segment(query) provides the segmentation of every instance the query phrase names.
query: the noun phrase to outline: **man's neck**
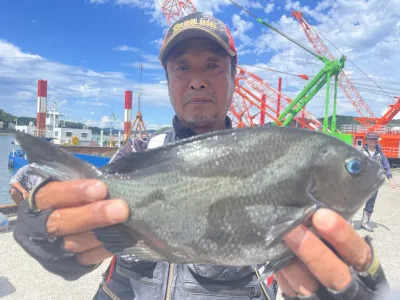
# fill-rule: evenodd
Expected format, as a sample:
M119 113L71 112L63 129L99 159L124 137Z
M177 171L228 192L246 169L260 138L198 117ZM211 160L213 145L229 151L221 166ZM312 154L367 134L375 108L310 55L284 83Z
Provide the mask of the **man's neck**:
M196 133L196 135L205 133L214 131L226 129L226 123L224 118L224 121L220 124L208 127L203 127L195 128L191 129Z
M174 116L173 121L173 126L177 135L180 139L189 137L195 135L213 131L220 129L232 128L232 123L230 118L229 117L225 117L225 118L221 123L216 126L200 128L190 128L181 123L177 117L178 116Z
M372 146L368 146L369 153L370 152L375 152L376 148L375 146L371 147Z

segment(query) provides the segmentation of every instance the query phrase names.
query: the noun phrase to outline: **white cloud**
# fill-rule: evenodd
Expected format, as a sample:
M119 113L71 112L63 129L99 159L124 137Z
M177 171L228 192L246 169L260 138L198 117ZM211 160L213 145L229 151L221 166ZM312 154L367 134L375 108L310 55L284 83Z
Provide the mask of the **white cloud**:
M158 56L151 54L143 54L142 59L143 59L142 63L142 67L144 71L147 70L163 70L163 68L159 61ZM125 63L125 65L129 66L135 69L139 69L140 67L140 62L138 61L134 61L136 62Z
M109 1L110 0L89 0L89 3L99 4L103 4Z
M159 60L158 56L157 55L149 54L143 54L143 59L149 62L160 63Z
M146 127L147 130L158 130L165 127L171 127L171 124L154 124L144 121L144 123Z
M102 116L101 119L100 123L105 124L110 124L111 122L111 120L109 116Z
M127 52L139 52L139 49L135 47L133 47L126 45L123 45L115 47L112 49L116 51Z
M269 14L274 11L274 6L276 5L272 2L269 3L265 6L264 11L267 14Z
M233 27L231 31L232 36L236 39L247 45L251 45L253 40L250 36L245 33L248 32L252 30L254 26L254 23L250 21L243 20L239 15L235 14L232 17L232 19Z
M163 38L159 38L159 39L154 40L150 43L154 44L159 48L161 48L163 42Z
M8 112L18 115L34 116L36 112L37 83L38 79L48 80L48 107L51 107L51 99L55 98L63 107L65 114L74 118L80 118L87 107L94 108L108 107L112 106L123 109L124 91L129 89L137 92L138 86L137 82L128 78L126 74L119 72L100 72L75 66L67 65L47 60L38 55L24 52L15 45L2 40L0 44L0 91L0 107L7 108ZM142 101L148 105L161 106L169 106L168 93L165 84L161 84L157 82L143 84ZM143 69L155 68L156 63L146 63ZM147 59L155 59L150 54Z
M7 64L21 63L25 64L28 62L32 61L43 60L42 56L22 52L20 48L16 46L6 42L5 40L0 39L0 60L1 58L3 64Z
M145 70L162 70L162 65L161 67L160 63L156 63L142 62L142 69ZM124 64L131 67L135 69L139 69L140 65L140 63L138 62L134 62L130 63Z

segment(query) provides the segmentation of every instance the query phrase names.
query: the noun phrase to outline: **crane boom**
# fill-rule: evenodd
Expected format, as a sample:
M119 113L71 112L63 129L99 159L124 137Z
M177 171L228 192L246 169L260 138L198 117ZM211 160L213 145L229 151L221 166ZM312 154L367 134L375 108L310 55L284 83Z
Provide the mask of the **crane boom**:
M350 80L343 71L340 71L338 81L338 83L344 93L353 106L361 117L362 118L356 119L364 126L368 128L372 125L370 122L376 119L375 115L361 96ZM295 11L291 13L299 22L308 39L313 46L319 55L328 56L332 59L335 57L331 54L326 46L318 35L311 27L306 21L300 12Z
M196 12L196 9L190 0L166 0L162 1L160 0L160 2L163 12L166 17L169 24L171 24L177 21L183 17L183 16Z
M275 105L277 111L284 111L289 104L290 106L293 100L282 94L271 86L257 75L253 74L238 66L238 72L236 80L236 85L240 87L243 91L248 89L243 85L247 85L255 91L261 95L265 95L267 99ZM313 130L319 130L322 126L321 122L310 113L311 112L306 111L303 106L300 110L303 112L304 118L298 115L294 115L290 120L295 120L304 127ZM283 125L279 117L272 117L268 115L278 125ZM290 122L286 123L289 124Z

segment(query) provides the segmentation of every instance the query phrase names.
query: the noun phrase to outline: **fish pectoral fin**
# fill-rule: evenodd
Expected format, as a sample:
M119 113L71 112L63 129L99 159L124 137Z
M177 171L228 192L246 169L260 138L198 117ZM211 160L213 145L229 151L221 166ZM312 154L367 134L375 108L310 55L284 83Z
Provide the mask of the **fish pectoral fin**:
M103 227L93 229L93 231L98 240L102 243L107 250L115 254L123 252L125 249L135 247L135 246L140 238L134 234L125 226L121 224L117 224L109 226Z
M98 240L103 243L104 247L113 254L130 255L135 257L139 260L156 261L181 262L186 259L185 253L171 247L162 242L156 235L146 228L141 221L135 221L131 223L135 226L127 226L123 224L119 224L93 229L93 231Z
M103 243L103 246L110 252L114 254L120 254L123 256L130 256L131 258L135 258L139 260L156 261L166 261L165 257L153 250L144 243L139 234L127 227L122 224L116 224L114 225L98 228L93 229L93 231L98 240Z
M63 180L87 178L95 178L101 174L96 167L76 157L59 147L43 139L17 131L14 133L15 137L27 155L29 161L32 165L34 172L39 175L45 177L51 177L58 180Z
M132 259L142 260L146 261L157 262L168 261L168 259L167 259L158 253L153 250L141 241L137 241L139 242L134 246L133 247L127 248L121 252L120 251L120 256L125 258L129 257Z
M293 207L291 213L287 214L286 219L276 224L270 226L268 230L268 236L267 234L266 244L269 246L273 246L281 241L281 239L297 226L301 224L307 225L307 223L314 212L316 211L317 207L313 202L311 204L302 208L297 208L297 213ZM298 215L295 219L290 217L294 215Z

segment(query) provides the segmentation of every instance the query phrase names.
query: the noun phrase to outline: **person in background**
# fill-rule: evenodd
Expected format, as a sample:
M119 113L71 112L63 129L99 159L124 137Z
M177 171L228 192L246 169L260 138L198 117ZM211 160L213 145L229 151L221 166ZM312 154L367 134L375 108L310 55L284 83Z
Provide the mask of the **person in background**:
M40 176L33 174L32 170L30 165L28 164L18 170L10 180L10 188L9 192L12 199L17 205L25 199L26 199L35 186L39 184L43 180Z
M372 132L367 134L366 139L366 143L361 150L368 156L379 162L382 166L385 172L387 178L391 187L394 189L396 186L392 179L392 174L390 170L390 166L389 162L387 158L384 154L381 145L377 142L379 142L379 138L378 134ZM374 207L378 192L378 190L367 202L363 211L363 215L361 224L361 228L362 228L368 231L373 232L373 228L369 222L371 216L373 212Z

